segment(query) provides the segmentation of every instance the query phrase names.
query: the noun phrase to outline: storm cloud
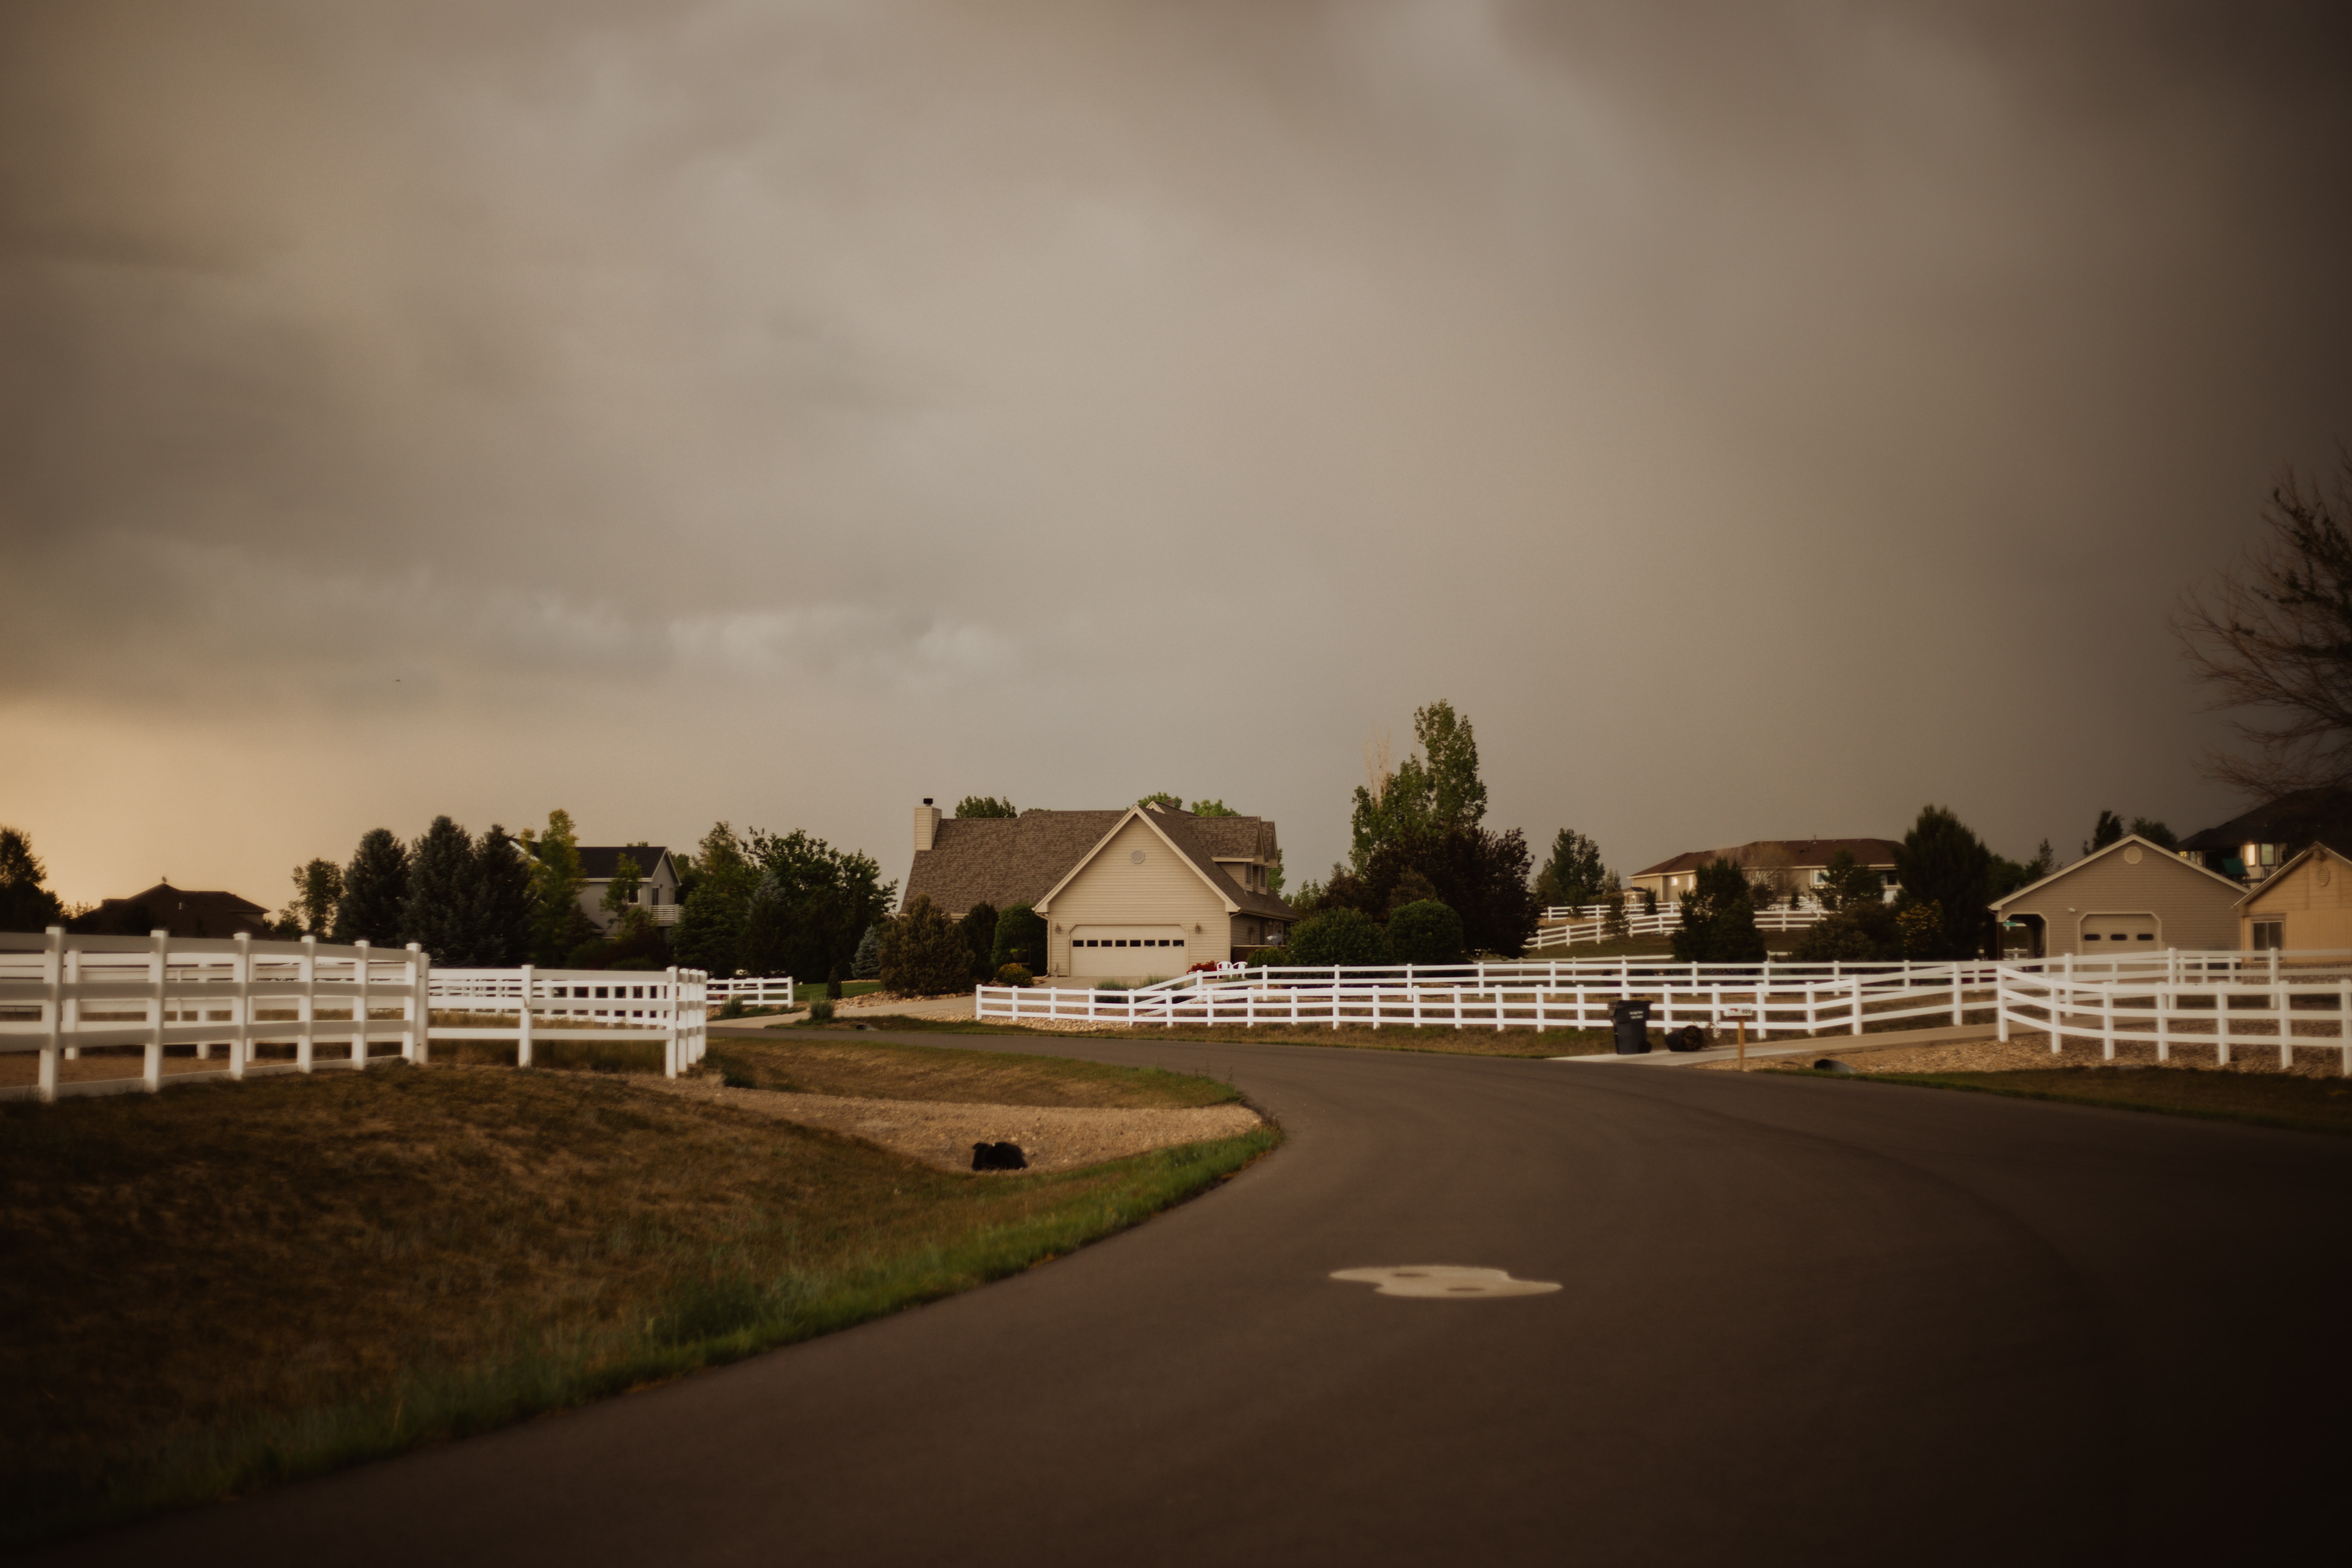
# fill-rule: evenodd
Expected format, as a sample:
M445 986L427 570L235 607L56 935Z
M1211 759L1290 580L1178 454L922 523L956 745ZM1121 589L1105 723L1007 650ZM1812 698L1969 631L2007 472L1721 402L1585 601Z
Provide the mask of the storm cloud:
M2352 49L2323 7L1339 5L16 4L0 9L0 820L30 829L68 898L118 894L160 875L278 902L287 865L438 813L516 826L566 805L592 840L688 841L719 816L867 847L902 875L908 805L975 792L1084 807L1170 788L1276 816L1295 877L1338 857L1367 738L1443 695L1475 722L1500 825L1591 832L1621 868L1753 836L1897 834L1926 800L1949 803L2010 855L2076 841L2103 805L2199 827L2233 806L2194 766L2215 735L2165 630L2176 595L2232 560L2282 465L2326 468L2352 428L2345 193L2352 190Z

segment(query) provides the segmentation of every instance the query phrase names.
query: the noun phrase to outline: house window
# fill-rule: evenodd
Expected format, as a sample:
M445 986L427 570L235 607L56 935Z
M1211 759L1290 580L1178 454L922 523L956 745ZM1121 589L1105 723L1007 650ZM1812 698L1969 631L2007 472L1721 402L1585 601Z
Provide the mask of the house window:
M2275 844L2262 844L2260 847L2260 863L2265 867L2274 867L2277 863L2277 856L2279 846Z
M2100 933L2095 932L2084 933L2084 940L2087 942L2095 942L2102 940Z
M2283 921L2257 921L2252 924L2252 948L2257 951L2275 951L2283 948Z

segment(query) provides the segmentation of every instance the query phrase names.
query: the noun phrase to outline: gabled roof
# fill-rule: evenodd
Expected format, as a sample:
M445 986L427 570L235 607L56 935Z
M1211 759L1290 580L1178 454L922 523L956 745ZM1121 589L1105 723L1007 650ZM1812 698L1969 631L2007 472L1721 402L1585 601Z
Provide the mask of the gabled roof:
M2352 790L2325 786L2294 792L2264 804L2223 823L2195 834L2181 842L2181 849L2208 853L2232 853L2247 843L2277 843L2301 846L2334 837L2352 842Z
M1296 918L1289 907L1273 895L1244 889L1215 863L1219 857L1239 859L1271 857L1274 824L1249 816L1201 818L1179 809L1132 807L1123 809L1061 811L1031 809L1013 818L950 818L937 823L931 849L915 853L901 908L921 895L952 914L984 901L1001 910L1011 903L1042 903L1071 878L1132 816L1140 815L1170 847L1233 909L1285 920Z
M2306 861L2323 854L2352 867L2352 854L2320 840L2307 846L2279 866L2260 882L2253 885L2239 899L2237 907L2242 910L2248 910L2268 892L2283 885L2288 873ZM2346 837L2344 842L2352 843L2352 837Z
M2213 880L2235 891L2241 886L2235 880L2202 867L2177 853L2136 834L2126 834L2121 838L1990 904L1988 908L1997 913L2009 904L2069 876L2098 860L2105 858L2134 845L2154 851L2179 867Z
M668 854L665 846L579 846L577 850L585 877L591 880L611 880L617 875L619 859L625 853L634 859L641 876L651 876L662 858Z
M1633 876L1660 875L1698 870L1720 859L1728 859L1744 868L1809 869L1827 867L1841 850L1850 854L1860 866L1876 868L1894 866L1899 843L1881 838L1834 838L1798 840L1762 840L1731 847L1687 852L1637 872Z
M166 881L126 898L103 900L95 909L68 923L72 930L100 931L125 929L135 919L142 935L146 929L163 928L180 937L227 937L241 930L260 933L267 929L268 912L264 907L226 890L202 890L176 889Z

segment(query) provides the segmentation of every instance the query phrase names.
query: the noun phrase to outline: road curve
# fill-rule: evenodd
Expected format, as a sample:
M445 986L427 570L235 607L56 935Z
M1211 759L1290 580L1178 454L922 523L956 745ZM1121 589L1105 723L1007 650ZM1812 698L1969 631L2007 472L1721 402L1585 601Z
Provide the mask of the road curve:
M2336 1511L2352 1379L2344 1348L2352 1141L2150 1115L1873 1085L1295 1047L987 1040L996 1047L1227 1073L1288 1131L1286 1147L1213 1194L1066 1259L953 1300L583 1411L68 1546L58 1562L384 1563L1171 1563L1290 1557L1315 1563L2156 1561L2284 1545ZM1415 1263L1493 1267L1563 1289L1490 1300L1402 1300L1328 1278L1337 1269Z

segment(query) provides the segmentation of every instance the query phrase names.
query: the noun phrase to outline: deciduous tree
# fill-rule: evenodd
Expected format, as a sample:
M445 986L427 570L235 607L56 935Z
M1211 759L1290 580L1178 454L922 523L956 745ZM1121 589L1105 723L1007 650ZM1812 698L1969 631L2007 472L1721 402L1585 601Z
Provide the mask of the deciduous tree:
M13 827L0 827L0 931L37 932L64 922L65 913L61 901L45 886L46 868L34 853L28 834Z
M2352 784L2352 450L2346 451L2331 499L2315 477L2308 484L2291 469L2273 489L2263 532L2237 566L2207 589L2186 595L2173 621L2192 672L2214 692L2214 706L2243 714L2232 726L2241 746L2234 753L2214 752L2206 761L2210 775L2265 800L2311 786Z
M960 802L952 815L958 819L993 818L1013 818L1019 814L1009 798L968 795Z

